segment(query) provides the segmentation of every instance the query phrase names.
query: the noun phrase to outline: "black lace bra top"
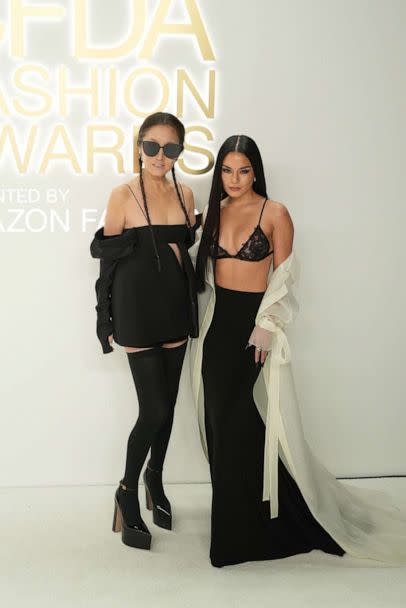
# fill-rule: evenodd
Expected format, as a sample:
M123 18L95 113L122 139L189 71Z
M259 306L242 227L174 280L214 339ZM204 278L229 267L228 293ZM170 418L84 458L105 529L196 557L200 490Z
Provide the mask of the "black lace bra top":
M211 247L210 252L211 257L218 259L233 258L248 261L261 261L273 253L273 249L270 248L270 244L267 237L260 226L262 216L265 205L268 199L265 199L260 214L258 223L249 237L242 245L236 254L232 255L220 245L214 242Z

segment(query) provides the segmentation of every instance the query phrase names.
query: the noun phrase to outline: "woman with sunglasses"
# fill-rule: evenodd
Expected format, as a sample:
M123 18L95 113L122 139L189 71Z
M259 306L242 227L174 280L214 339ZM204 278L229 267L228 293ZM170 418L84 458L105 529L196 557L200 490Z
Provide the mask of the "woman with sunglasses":
M406 516L390 505L390 499L381 493L352 487L339 482L315 457L305 440L290 367L290 349L284 329L296 316L297 304L291 289L298 275L298 263L293 252L294 227L286 206L268 199L261 155L255 142L245 135L229 137L220 148L214 170L209 202L204 212L200 239L189 252L196 260L198 291L207 293L199 297L199 315L202 321L198 339L191 341L190 364L192 385L204 451L209 460L213 491L212 496L210 560L217 567L253 560L277 559L317 549L340 556L347 552L352 555L395 563L406 563Z
M96 283L97 305L97 331L104 353L112 352L112 341L125 348L139 402L139 416L128 438L125 471L115 494L113 530L122 532L122 541L133 547L150 549L151 534L141 517L138 496L138 480L149 450L150 458L144 473L147 507L153 510L153 522L166 529L172 528L171 506L162 487L162 471L171 431L180 377L188 336L197 337L197 306L193 267L187 250L194 241L196 226L193 195L191 189L177 182L174 164L183 149L185 130L183 124L170 113L155 113L145 119L140 128L137 142L140 168L139 176L113 190L108 204L104 227L97 231L91 246L91 255L100 259L100 276ZM173 180L166 179L170 170Z

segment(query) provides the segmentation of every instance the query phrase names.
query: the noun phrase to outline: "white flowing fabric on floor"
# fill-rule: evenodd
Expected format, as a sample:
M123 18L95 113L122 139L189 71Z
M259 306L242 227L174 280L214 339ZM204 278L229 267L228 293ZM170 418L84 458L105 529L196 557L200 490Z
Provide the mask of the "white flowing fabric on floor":
M273 332L271 352L254 387L255 402L266 426L266 439L264 459L264 499L271 498L271 517L278 517L278 500L277 459L279 455L300 489L305 500L314 517L346 552L354 557L372 559L395 565L406 564L406 510L393 505L390 496L381 491L356 488L336 479L321 463L311 450L305 438L290 361L290 348L284 328L294 319L298 306L291 289L299 274L298 262L293 251L273 272L272 265L269 272L267 288L260 306L256 320L259 325ZM204 422L204 396L201 375L203 342L213 316L215 301L213 266L209 257L206 280L206 291L199 296L200 333L198 338L191 341L187 354L190 359L187 363L190 367L192 390L195 402L203 448L207 458L207 449ZM195 261L199 244L199 238L189 252ZM200 228L196 236L202 235Z

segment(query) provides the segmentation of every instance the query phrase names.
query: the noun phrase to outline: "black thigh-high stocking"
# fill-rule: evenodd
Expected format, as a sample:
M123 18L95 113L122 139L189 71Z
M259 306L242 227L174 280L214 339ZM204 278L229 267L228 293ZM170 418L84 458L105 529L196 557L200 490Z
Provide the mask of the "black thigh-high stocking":
M176 347L168 348L162 348L167 383L168 395L168 415L165 423L156 434L151 447L151 454L146 471L146 476L151 495L154 503L162 506L165 510L170 511L170 507L169 502L164 493L162 482L162 470L172 429L174 415L174 411L178 393L180 379L187 343L186 342Z
M151 447L151 456L148 464L154 470L162 470L171 433L174 415L174 411L178 392L180 378L186 347L186 343L179 346L170 348L162 348L167 382L169 403L168 404L169 412L165 423L155 437Z
M150 448L156 436L169 422L173 414L170 407L165 360L165 355L162 348L153 348L151 349L127 353L129 363L138 397L139 409L139 415L137 421L128 438L125 472L122 482L130 488L137 488L140 473ZM120 501L123 511L123 515L130 525L135 524L140 520L139 502L137 493L121 491L120 496Z

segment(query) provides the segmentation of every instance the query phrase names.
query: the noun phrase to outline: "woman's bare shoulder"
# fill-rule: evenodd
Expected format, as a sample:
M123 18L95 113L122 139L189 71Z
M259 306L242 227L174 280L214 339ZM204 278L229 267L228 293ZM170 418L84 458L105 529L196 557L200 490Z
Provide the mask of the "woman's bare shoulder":
M186 207L189 213L194 215L195 206L194 199L193 190L187 185L183 183L180 183L180 184L183 194L185 201Z
M184 193L190 195L188 196L193 195L193 191L192 190L189 186L182 182L183 183L178 182L181 186Z
M271 237L275 250L278 250L278 257L282 250L291 248L294 236L294 227L292 219L287 206L281 202L269 199L264 211L263 218L263 224L266 233Z
M136 194L140 189L140 180L139 175L136 175L136 176L118 185L112 190L117 192L119 195L120 193L124 196L125 196L131 193L130 189L134 191Z
M116 186L111 190L108 201L105 220L104 233L105 235L116 234L122 231L125 224L126 210L127 203L131 194L128 183L123 183Z
M266 211L269 216L276 217L284 217L290 216L287 206L284 203L270 199L269 198L266 207Z
M187 185L183 183L180 183L180 185L186 200L193 200L193 190Z
M292 219L289 211L287 207L284 203L269 199L265 208L264 213L264 221L274 228L279 227L293 227Z
M110 194L109 201L113 206L117 206L124 205L129 200L132 195L131 191L135 193L136 197L139 193L140 187L139 182L139 178L137 177L117 185L112 189Z

